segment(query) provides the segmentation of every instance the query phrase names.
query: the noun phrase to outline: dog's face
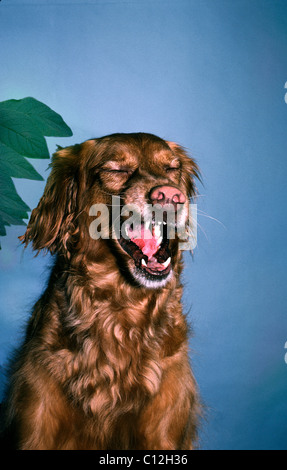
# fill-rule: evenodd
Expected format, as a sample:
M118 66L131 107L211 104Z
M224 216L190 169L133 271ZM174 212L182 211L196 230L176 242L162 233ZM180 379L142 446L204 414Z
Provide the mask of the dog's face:
M51 174L48 180L45 192L38 206L33 212L23 240L27 243L32 240L36 250L47 248L53 252L57 251L70 257L75 253L82 252L95 258L100 246L107 256L114 256L119 269L129 274L130 278L139 285L151 288L163 287L172 276L178 257L178 232L183 233L188 222L189 210L189 199L195 193L194 178L198 176L198 167L177 144L165 141L152 134L138 134L117 134L87 141L80 145L60 150L54 155Z

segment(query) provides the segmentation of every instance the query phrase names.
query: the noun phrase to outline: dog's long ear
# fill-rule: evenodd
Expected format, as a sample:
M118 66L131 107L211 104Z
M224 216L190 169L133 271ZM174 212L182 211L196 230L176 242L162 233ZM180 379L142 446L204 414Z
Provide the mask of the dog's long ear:
M191 197L195 196L197 192L196 187L196 179L201 181L201 177L200 170L197 164L194 159L190 157L185 149L181 146L173 142L167 141L168 145L174 154L179 157L182 163L182 173L181 178L186 188L188 195Z
M79 165L77 161L79 146L75 146L62 149L54 154L51 165L52 169L47 181L43 196L40 200L38 206L32 211L26 232L20 239L27 246L30 241L33 245L33 249L38 251L45 249L51 252L68 252L77 228L75 219L77 194L79 181L78 171Z

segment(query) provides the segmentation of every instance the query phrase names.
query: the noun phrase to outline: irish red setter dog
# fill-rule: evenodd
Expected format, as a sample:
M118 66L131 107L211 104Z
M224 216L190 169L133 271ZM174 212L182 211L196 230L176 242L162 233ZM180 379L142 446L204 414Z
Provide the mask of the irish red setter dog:
M46 290L36 304L27 328L25 339L13 366L5 416L6 433L16 449L147 450L185 450L194 448L200 408L196 384L189 365L188 348L188 328L181 304L182 287L180 281L182 265L178 231L187 222L189 201L195 191L195 179L198 175L197 165L180 146L150 134L136 133L111 135L59 150L53 157L51 173L38 207L33 210L25 235L21 239L26 246L30 241L36 251L47 250L55 254L55 261ZM154 207L163 208L163 218L159 223L155 218ZM136 207L131 223L129 210ZM170 223L168 215L173 209L174 219ZM167 235L172 228L176 236ZM112 218L112 211L118 215Z

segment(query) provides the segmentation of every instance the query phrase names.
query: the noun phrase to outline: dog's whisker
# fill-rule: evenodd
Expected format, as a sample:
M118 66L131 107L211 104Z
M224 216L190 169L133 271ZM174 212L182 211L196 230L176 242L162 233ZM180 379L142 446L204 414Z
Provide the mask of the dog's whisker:
M197 209L198 215L204 217L208 218L216 222L226 229L226 227L220 220L209 215L202 211L203 210Z

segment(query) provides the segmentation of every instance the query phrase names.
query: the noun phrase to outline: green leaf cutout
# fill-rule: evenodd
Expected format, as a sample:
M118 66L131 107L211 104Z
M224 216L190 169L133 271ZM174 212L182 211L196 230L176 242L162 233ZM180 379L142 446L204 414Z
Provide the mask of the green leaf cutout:
M30 209L17 193L12 178L25 178L33 180L43 180L42 176L38 173L26 158L32 158L49 159L49 153L45 137L53 136L56 137L67 137L72 136L72 131L63 120L61 116L46 105L33 98L29 97L19 100L9 100L0 102L0 236L6 235L6 231L5 226L14 225L26 225L23 219L27 219Z

